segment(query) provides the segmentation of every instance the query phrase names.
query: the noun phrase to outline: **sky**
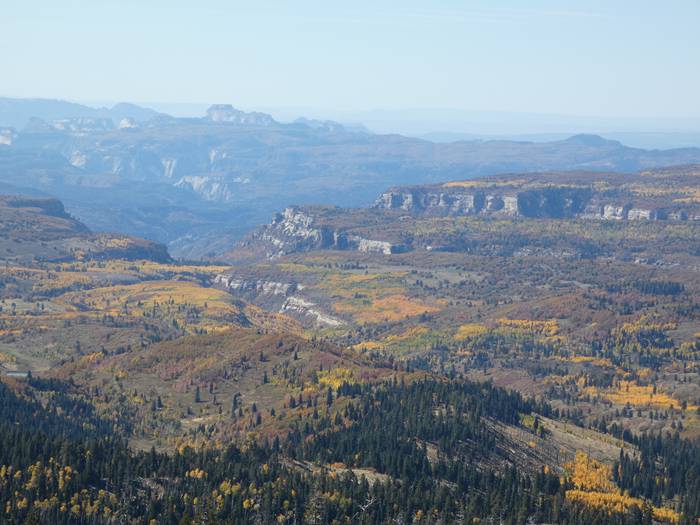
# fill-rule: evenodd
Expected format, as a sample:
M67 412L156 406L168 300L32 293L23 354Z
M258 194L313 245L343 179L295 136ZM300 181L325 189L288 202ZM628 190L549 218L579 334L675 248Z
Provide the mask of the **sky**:
M530 0L333 1L137 0L3 0L0 21L0 96L59 98L78 101L121 101L175 103L229 103L241 108L308 108L343 111L451 108L469 111L496 111L597 116L685 118L700 118L700 0L604 0L600 1Z

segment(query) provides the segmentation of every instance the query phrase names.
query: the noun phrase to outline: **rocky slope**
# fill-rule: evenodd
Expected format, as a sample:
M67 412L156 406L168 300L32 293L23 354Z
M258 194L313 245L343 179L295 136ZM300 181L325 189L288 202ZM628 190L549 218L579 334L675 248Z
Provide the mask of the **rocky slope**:
M305 286L295 280L281 281L254 275L244 269L234 269L218 275L213 279L213 286L272 311L291 316L302 322L305 326L324 327L336 327L344 325L344 321L326 312L315 302L304 294Z

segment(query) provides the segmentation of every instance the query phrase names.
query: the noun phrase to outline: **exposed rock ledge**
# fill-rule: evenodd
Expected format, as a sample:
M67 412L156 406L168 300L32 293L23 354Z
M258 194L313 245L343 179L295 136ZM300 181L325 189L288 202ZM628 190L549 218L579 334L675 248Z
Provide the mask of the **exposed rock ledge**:
M236 293L242 293L258 295L262 294L270 296L286 296L304 288L296 283L285 283L273 281L261 280L248 280L224 274L218 274L214 280L214 284Z
M303 317L309 317L318 325L323 325L331 327L343 326L346 322L328 315L315 308L316 304L300 297L296 296L290 296L285 301L280 310L280 313L293 313Z
M316 304L306 299L294 294L304 289L303 285L292 282L288 283L270 280L258 279L247 279L231 274L219 274L214 279L213 283L215 287L225 290L233 294L243 295L249 299L268 308L279 308L279 312L289 314L301 320L310 322L318 326L338 327L346 323L321 311Z
M380 209L398 209L420 215L435 216L457 216L472 215L515 216L535 218L570 218L612 220L700 220L700 215L690 207L684 210L683 205L671 200L650 205L638 202L634 195L608 196L587 187L552 186L537 188L497 190L443 185L438 187L432 186L393 188L381 194L372 207Z
M281 213L277 214L271 223L265 226L246 240L242 241L240 245L244 247L261 243L266 247L266 258L273 259L287 254L318 249L347 250L354 250L366 253L381 253L387 255L407 251L409 247L382 240L369 239L356 235L349 234L341 229L318 223L314 214L298 207L288 207Z

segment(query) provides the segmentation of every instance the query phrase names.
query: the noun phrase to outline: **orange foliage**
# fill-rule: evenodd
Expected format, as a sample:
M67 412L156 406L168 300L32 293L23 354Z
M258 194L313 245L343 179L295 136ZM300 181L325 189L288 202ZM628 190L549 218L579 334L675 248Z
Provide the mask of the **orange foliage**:
M441 309L417 299L410 298L402 294L398 294L372 300L369 305L356 305L348 303L336 303L333 308L339 313L350 313L358 322L365 323L378 323L386 320L391 321L396 321L426 313L433 313Z

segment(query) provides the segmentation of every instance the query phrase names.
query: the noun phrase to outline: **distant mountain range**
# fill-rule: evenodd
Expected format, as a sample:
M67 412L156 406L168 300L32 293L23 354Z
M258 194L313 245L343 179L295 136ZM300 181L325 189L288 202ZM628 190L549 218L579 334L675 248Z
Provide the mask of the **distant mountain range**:
M0 97L0 126L11 127L17 129L22 129L33 119L37 118L48 121L55 121L68 119L89 118L96 119L103 118L118 122L125 118L132 119L136 121L146 121L158 115L158 111L128 103L119 103L110 108L95 108L72 102L48 99L21 99Z
M0 99L0 182L1 192L60 197L70 212L96 231L119 230L166 243L174 255L184 257L210 257L227 251L236 239L289 204L320 203L343 206L365 206L387 187L408 184L424 184L503 173L572 170L631 172L671 165L700 163L700 149L643 150L593 135L579 135L549 143L500 140L439 143L396 135L376 135L331 121L301 119L285 124L264 113L240 111L229 105L213 105L202 118L177 118L127 103L99 109L61 101Z
M666 149L700 147L700 132L630 132L606 132L602 134L606 139L617 141L632 147L646 149ZM514 134L486 134L443 132L432 132L424 134L414 135L418 138L435 142L479 141L502 140L525 142L550 142L564 140L572 135L572 133L536 133Z

